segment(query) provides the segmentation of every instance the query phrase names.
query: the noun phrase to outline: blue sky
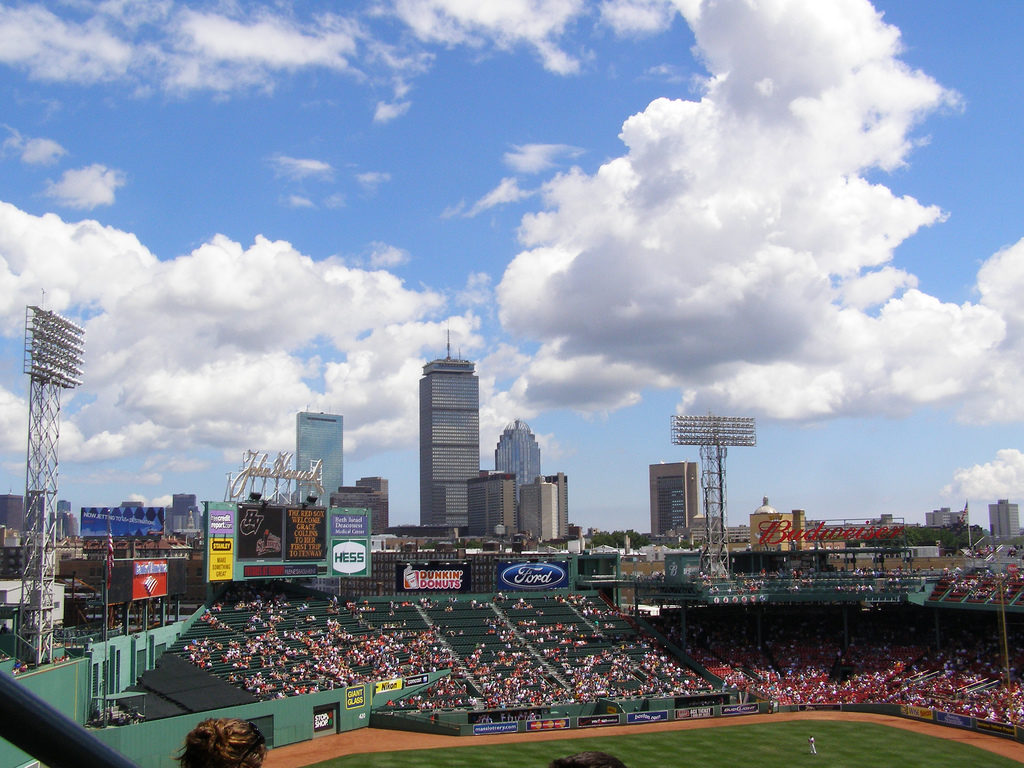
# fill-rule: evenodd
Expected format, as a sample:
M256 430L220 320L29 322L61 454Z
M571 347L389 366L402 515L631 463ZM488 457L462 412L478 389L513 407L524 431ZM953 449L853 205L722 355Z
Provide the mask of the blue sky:
M669 417L676 413L752 416L758 419L758 447L729 451L729 520L741 523L766 494L779 509L804 508L813 519L891 514L919 522L930 509L971 503L973 521L987 525L986 503L1022 497L1024 469L1020 443L1024 263L1019 43L1024 12L1016 2L756 2L527 0L497 4L402 0L337 5L110 1L6 4L0 9L0 391L0 485L23 492L28 381L22 370L25 306L42 302L87 327L85 384L63 399L60 494L78 508L136 498L159 505L179 491L218 501L244 450L293 450L296 410L341 412L346 418L346 482L374 474L390 478L392 521L418 521L417 384L424 362L444 354L445 334L481 375L481 467L493 467L493 447L504 425L522 417L540 438L543 471L569 474L571 521L604 529L649 527L647 465L660 461L697 460L697 450L670 445Z

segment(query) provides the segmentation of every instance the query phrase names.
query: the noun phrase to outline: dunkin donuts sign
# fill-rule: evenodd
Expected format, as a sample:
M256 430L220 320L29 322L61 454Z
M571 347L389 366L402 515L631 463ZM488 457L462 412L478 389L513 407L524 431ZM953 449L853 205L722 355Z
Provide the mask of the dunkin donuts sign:
M396 583L396 592L471 592L471 580L469 563L397 564Z
M568 588L569 584L568 562L562 561L556 562L520 562L516 563L506 562L498 564L498 582L497 589L502 590L544 590Z

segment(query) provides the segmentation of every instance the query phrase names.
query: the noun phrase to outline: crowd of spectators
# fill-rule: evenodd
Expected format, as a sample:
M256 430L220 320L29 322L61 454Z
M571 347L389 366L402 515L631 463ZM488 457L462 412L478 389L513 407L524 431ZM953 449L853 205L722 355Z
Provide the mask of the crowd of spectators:
M1011 621L1004 656L1000 625L996 613L942 612L940 628L936 629L934 609L901 606L854 615L845 631L841 609L825 606L811 616L806 610L782 609L752 617L751 613L725 609L687 621L687 653L728 685L777 704L891 703L918 706L1024 726L1024 695L1019 682L1024 669L1024 651L1020 643L1021 627ZM677 644L681 638L670 614L660 617L663 631Z
M576 595L526 599L497 595L493 601L424 598L417 601L366 601L341 605L335 600L305 598L244 588L210 607L174 650L187 660L264 699L311 693L370 681L444 671L451 674L395 706L417 705L426 708L472 707L487 709L543 707L557 702L590 701L601 697L668 696L708 689L708 683L652 640L638 633L625 616L598 599Z
M713 685L640 629L630 617L591 595L523 596L496 594L493 600L462 601L456 597L350 603L245 590L205 611L193 633L176 649L183 657L262 698L280 697L429 672L448 672L427 689L393 703L400 707L526 711L563 702L586 702L605 697L676 696L709 692ZM994 612L943 611L941 632L932 609L898 604L863 612L838 606L760 608L691 610L685 641L671 611L657 619L661 633L729 687L778 704L895 703L926 707L1024 726L1024 692L1018 682L1024 669L1019 625L1011 621L1005 659ZM989 575L952 574L940 583L942 594L991 601L994 579ZM732 593L757 594L773 577L762 575L733 580ZM1008 590L1024 591L1024 582L1016 577L998 580ZM806 574L791 574L786 579L800 589L804 578L822 584ZM889 573L890 589L907 583L899 573ZM865 573L855 576L876 581L883 576Z

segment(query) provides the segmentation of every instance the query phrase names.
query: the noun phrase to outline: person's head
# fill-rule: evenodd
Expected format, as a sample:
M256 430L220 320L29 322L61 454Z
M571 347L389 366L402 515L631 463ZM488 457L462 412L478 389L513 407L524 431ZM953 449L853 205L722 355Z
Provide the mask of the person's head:
M188 734L177 760L182 768L260 768L266 754L265 738L256 726L244 720L233 718L221 718L203 720Z
M549 765L549 768L626 768L623 762L611 754L598 751L585 751L553 760Z

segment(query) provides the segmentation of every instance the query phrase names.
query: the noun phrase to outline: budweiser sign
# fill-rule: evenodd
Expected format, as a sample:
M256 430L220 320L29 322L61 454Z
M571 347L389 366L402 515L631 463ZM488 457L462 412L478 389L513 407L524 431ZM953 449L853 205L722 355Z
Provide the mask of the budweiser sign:
M758 527L759 534L758 544L769 546L786 542L811 541L846 541L851 540L864 541L893 539L903 534L905 526L875 526L868 524L862 526L846 525L826 526L823 521L815 527L802 529L794 527L789 520L763 520Z

